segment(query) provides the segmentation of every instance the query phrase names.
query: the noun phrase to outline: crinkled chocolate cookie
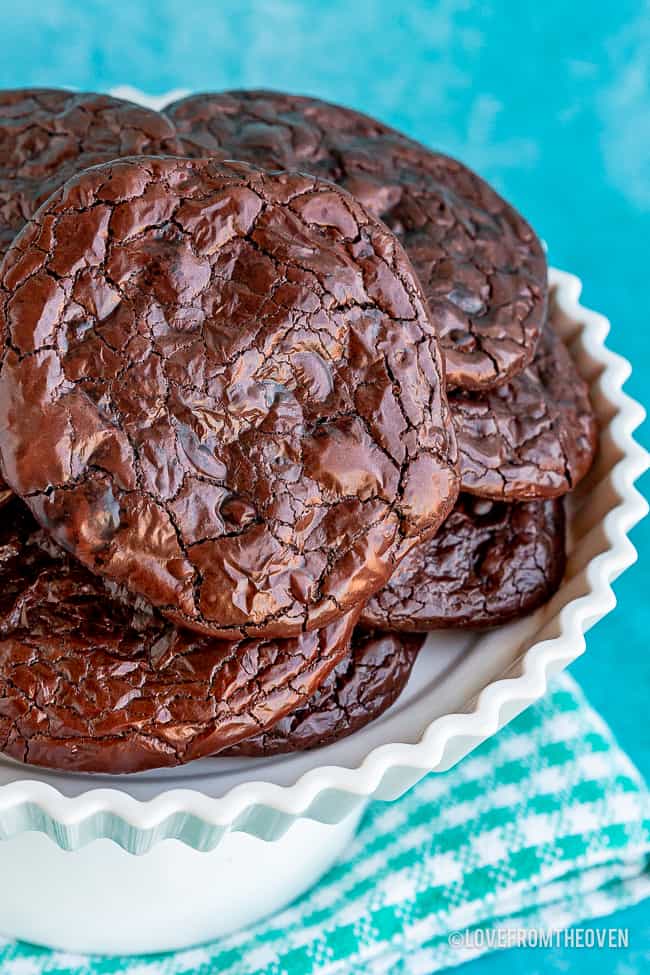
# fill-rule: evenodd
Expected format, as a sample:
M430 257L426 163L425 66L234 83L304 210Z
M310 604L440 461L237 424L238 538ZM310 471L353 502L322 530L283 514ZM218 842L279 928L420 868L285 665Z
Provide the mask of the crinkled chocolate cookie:
M449 398L459 445L462 491L495 499L518 500L557 497L571 491L591 467L598 446L598 428L587 385L580 375L566 347L553 328L552 319L545 328L533 362L506 385L481 394L458 390L451 392Z
M0 281L0 321L4 342L0 379L0 448L5 478L56 540L91 570L141 595L177 623L224 638L290 636L328 624L378 590L413 545L433 534L456 500L458 481L455 439L446 400L438 345L417 281L398 241L348 194L330 184L297 174L268 175L242 164L140 157L96 167L67 182L24 229L6 256Z
M547 601L560 585L565 567L565 520L562 500L508 504L462 494L454 510L434 538L416 548L400 565L385 588L373 597L364 609L361 620L362 625L394 630L423 631L445 627L473 628L499 625L528 614Z
M480 177L456 161L424 147L370 117L315 99L265 91L233 91L190 96L166 108L189 155L242 159L269 169L299 170L332 180L348 190L398 235L414 265L429 304L446 361L448 385L481 390L504 382L531 362L546 314L547 270L543 249L531 226Z
M356 609L325 628L288 639L224 641L177 629L148 606L124 599L121 593L110 594L103 582L55 546L16 498L2 513L0 523L0 749L19 761L66 770L120 773L181 764L217 751L269 728L285 715L306 704L339 660L348 654Z
M36 88L0 91L0 259L16 235L44 201L70 177L91 166L117 158L137 154L178 154L182 151L171 122L160 113L108 95Z
M425 637L417 634L378 633L355 628L350 651L332 671L309 701L282 719L267 732L242 741L228 750L227 754L254 757L267 756L311 749L331 744L361 729L381 715L399 696L406 685L414 663Z

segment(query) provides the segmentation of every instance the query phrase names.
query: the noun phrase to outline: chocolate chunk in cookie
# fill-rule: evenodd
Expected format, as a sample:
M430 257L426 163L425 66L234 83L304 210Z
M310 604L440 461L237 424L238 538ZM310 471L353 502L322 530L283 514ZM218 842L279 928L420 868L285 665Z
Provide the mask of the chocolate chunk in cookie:
M57 191L23 231L7 254L0 283L0 314L4 343L0 380L0 447L5 478L57 541L93 571L144 597L176 623L224 638L296 635L329 623L379 590L414 544L432 535L453 505L457 492L456 449L435 333L411 266L395 237L344 191L309 176L261 173L243 164L136 157L89 169Z
M385 588L370 600L362 613L361 624L386 629L420 632L443 627L475 628L499 625L530 613L549 599L561 582L565 565L565 520L562 500L507 504L462 494L452 513L434 538L416 548L401 564Z
M340 660L348 653L357 610L325 628L290 639L225 641L181 631L140 601L125 600L120 592L111 595L103 582L54 545L20 501L14 499L0 515L0 749L15 759L37 765L77 771L122 773L180 764L213 753L272 726L285 715L304 705Z
M189 155L244 159L268 169L295 169L332 180L345 187L399 236L414 266L428 301L444 353L449 386L480 389L503 383L531 361L544 322L547 296L547 267L541 243L524 219L481 178L460 163L420 145L370 117L315 99L265 91L235 91L191 96L167 107Z
M357 628L354 632L350 651L332 671L310 700L274 725L268 732L242 741L228 750L227 754L254 757L267 756L307 750L331 744L360 730L378 717L399 697L407 682L417 655L426 637L416 634L378 633Z
M91 166L117 158L137 154L180 154L182 150L171 121L160 113L108 95L36 88L0 91L0 259L16 235L44 201L70 177Z

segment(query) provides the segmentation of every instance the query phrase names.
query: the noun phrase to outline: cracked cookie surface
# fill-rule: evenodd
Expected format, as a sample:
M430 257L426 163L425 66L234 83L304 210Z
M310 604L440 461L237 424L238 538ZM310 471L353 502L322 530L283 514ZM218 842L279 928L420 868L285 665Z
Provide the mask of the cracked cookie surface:
M44 201L69 178L88 167L120 157L135 155L179 154L181 150L173 125L163 114L108 95L93 93L82 93L56 89L35 89L0 90L0 259L16 235Z
M331 744L358 731L377 718L395 702L405 687L418 653L427 637L417 634L376 632L355 628L349 652L335 667L309 701L275 724L268 732L244 740L226 751L228 755L259 757L303 751Z
M188 155L243 159L269 169L294 169L332 180L348 190L397 234L413 263L430 306L446 362L447 383L453 387L479 389L501 384L522 369L532 358L546 314L547 270L543 249L532 228L484 180L457 161L430 150L381 123L352 110L310 98L265 91L232 91L192 95L167 107Z
M168 154L182 152L172 123L162 114L107 95L74 92L56 89L0 90L0 261L16 236L41 203L68 178L90 166L122 156L137 154ZM12 496L0 478L0 506Z
M598 428L587 385L578 372L568 350L553 328L553 307L533 362L510 382L502 387L481 394L458 390L450 392L449 399L458 440L462 491L486 497L509 500L528 500L561 496L575 488L591 467L598 446Z
M95 167L65 184L20 234L2 264L0 318L5 342L0 378L0 446L5 477L55 539L93 571L141 595L177 623L221 637L289 636L327 624L380 588L413 545L434 533L453 505L458 489L456 446L445 393L437 341L412 268L396 239L349 195L330 184L296 174L269 175L242 164L140 157Z
M348 651L357 610L326 627L292 639L224 641L176 628L141 600L124 599L122 592L109 593L104 583L56 546L19 500L14 499L0 515L0 749L19 761L73 771L124 773L179 764L214 753L268 727L309 700L331 670Z
M364 626L417 632L447 627L468 628L496 626L528 614L548 600L560 585L565 567L565 517L562 499L508 504L462 494L454 510L434 538L416 548L400 565L385 588L375 595L363 610L361 621Z

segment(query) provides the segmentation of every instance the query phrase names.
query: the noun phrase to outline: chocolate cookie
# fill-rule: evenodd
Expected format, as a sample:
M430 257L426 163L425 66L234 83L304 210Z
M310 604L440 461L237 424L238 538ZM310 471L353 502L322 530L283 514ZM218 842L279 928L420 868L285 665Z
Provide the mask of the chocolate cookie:
M219 637L292 636L327 624L380 588L412 545L434 533L453 505L457 491L456 450L436 340L416 278L397 240L348 195L330 184L295 174L268 175L241 164L140 157L92 168L67 183L40 210L7 253L0 282L0 320L5 341L0 377L0 444L4 476L54 538L92 570L148 599L173 621Z
M198 94L174 103L166 109L175 124L188 155L243 159L270 169L295 169L332 180L347 189L400 237L422 284L443 349L449 386L477 389L490 387L508 380L531 361L545 317L548 269L541 244L529 225L480 177L455 160L432 151L366 115L314 99L265 91L233 91L215 94Z
M56 89L0 90L0 261L17 234L43 201L67 179L89 166L131 154L165 154L182 152L173 125L164 115L121 99L93 93L78 93ZM0 478L0 506L8 500L12 493Z
M381 715L399 697L406 684L425 636L413 634L378 633L355 629L349 654L340 661L309 701L281 720L267 732L242 741L228 750L226 754L253 757L267 756L311 749L331 744L361 729Z
M499 625L530 613L549 599L561 582L565 565L565 520L562 500L508 504L462 494L454 510L434 538L416 548L401 564L385 588L371 599L363 611L361 622L364 626L420 632L443 627L475 628Z
M268 728L309 699L339 660L347 654L357 610L323 629L291 639L224 641L177 629L147 606L111 596L103 582L56 547L17 498L2 513L0 527L0 749L19 761L67 770L117 773L177 765L212 753Z
M70 177L91 166L117 158L137 154L157 155L182 152L173 126L164 115L117 98L93 93L78 93L64 90L38 88L0 91L0 259L16 235L44 201Z
M462 491L495 499L528 500L560 496L572 490L589 470L596 452L598 440L597 422L589 398L588 386L579 374L566 347L553 329L552 319L545 328L533 363L505 386L480 394L458 390L451 392L449 398L459 445Z

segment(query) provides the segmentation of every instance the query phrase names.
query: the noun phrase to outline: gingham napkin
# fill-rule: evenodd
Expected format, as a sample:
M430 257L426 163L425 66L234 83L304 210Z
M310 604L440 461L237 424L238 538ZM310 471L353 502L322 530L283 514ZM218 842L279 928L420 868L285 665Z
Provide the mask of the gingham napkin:
M428 776L398 802L372 805L350 849L314 890L276 916L243 932L203 947L173 954L142 957L92 958L52 952L13 942L0 946L0 971L5 975L125 973L129 975L262 975L377 975L381 973L423 975L459 963L488 950L485 938L471 946L472 931L494 931L500 928L557 929L613 911L649 895L650 801L641 777L571 678L562 674L546 697L448 773ZM470 931L462 947L453 946L460 932Z

